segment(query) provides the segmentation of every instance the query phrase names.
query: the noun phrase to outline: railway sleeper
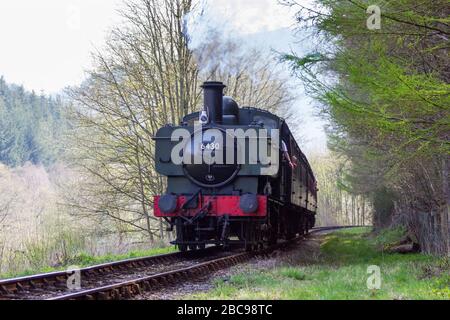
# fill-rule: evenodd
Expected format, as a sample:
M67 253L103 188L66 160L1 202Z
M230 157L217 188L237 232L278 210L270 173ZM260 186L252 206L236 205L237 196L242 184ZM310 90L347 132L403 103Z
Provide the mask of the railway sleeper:
M3 294L7 295L11 295L17 292L18 291L16 285L12 284L14 285L4 285L0 286L0 292Z
M111 300L111 293L101 292L99 294L98 292L97 298L98 296L98 300Z
M135 295L143 294L141 293L143 292L140 284L138 283L136 283L132 285L132 290Z

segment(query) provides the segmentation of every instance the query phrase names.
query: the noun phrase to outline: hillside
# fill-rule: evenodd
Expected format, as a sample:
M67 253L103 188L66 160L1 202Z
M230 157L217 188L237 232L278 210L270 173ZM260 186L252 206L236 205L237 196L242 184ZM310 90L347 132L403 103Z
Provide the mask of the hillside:
M16 167L28 162L35 164L49 165L57 159L61 151L60 138L67 124L62 115L63 109L63 104L60 97L49 97L42 94L39 95L34 92L28 92L23 87L7 83L2 76L0 79L0 162L9 166Z

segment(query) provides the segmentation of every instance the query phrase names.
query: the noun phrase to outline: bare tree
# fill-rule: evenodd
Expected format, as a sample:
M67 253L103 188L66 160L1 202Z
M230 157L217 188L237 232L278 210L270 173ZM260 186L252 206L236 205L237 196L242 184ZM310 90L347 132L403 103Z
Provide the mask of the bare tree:
M14 205L18 199L18 195L16 191L10 184L9 173L8 169L0 164L0 231L1 233L6 226L8 217L10 217L14 208Z
M370 225L372 220L373 212L373 208L370 204L370 200L363 192L357 193L344 183L342 178L342 174L349 161L344 158L334 153L329 153L325 154L315 154L310 157L310 162L318 181L319 190L318 197L318 224L323 226L332 225Z
M11 208L15 200L15 198L14 196L7 199L1 199L0 202L0 231L4 228L6 221L11 212Z
M127 3L121 12L125 23L113 30L104 50L94 54L95 69L89 72L89 78L82 86L70 90L69 94L73 101L73 114L74 132L70 136L70 144L75 146L71 151L71 160L79 174L80 180L68 195L67 201L74 213L101 221L106 218L114 222L124 232L145 233L150 240L166 237L165 224L152 216L153 195L164 193L165 180L156 174L154 165L155 145L151 139L159 128L169 123L177 124L184 115L200 109L201 97L199 82L211 78L227 82L229 93L239 99L240 103L275 111L293 100L279 74L273 71L273 58L265 56L256 57L257 52L247 52L242 60L242 52L222 48L221 57L215 55L203 56L201 62L215 67L211 68L202 67L199 59L189 47L189 38L185 33L184 18L195 6L193 0L134 0ZM210 48L220 43L215 42L204 45ZM234 63L224 63L224 56ZM261 62L254 63L255 58Z
M96 68L89 72L89 78L80 88L72 89L69 93L75 103L74 114L77 134L73 160L93 180L82 185L78 197L81 201L70 200L71 205L93 216L106 216L121 224L127 224L131 229L146 232L151 240L158 233L163 237L163 230L151 216L152 195L163 191L164 181L154 171L154 145L151 140L158 128L167 123L176 123L184 115L193 110L197 103L197 70L192 60L192 54L188 47L183 28L183 18L193 7L192 0L137 0L127 2L121 12L125 24L112 30L104 51L93 54Z
M221 31L217 29L211 29L205 37L205 41L195 49L195 56L201 71L200 77L205 80L219 80L227 84L226 94L233 97L243 106L249 106L266 110L273 112L285 118L294 117L291 108L295 97L287 75L283 71L277 61L276 55L247 46L244 42L227 36L225 31Z

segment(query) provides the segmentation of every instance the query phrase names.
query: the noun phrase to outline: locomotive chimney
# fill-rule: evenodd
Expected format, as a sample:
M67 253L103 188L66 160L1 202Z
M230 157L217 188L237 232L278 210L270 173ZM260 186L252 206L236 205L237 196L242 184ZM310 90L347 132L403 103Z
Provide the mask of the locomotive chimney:
M205 82L202 86L204 93L204 110L208 115L209 123L216 124L223 124L223 91L226 86L221 82Z

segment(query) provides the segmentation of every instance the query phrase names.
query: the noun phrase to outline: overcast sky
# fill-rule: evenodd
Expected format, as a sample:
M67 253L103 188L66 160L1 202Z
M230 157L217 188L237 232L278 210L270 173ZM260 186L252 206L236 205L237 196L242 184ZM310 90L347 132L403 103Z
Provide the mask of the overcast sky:
M108 29L119 21L116 10L123 0L1 0L0 5L0 73L10 83L22 84L26 89L51 93L56 93L67 86L79 84L84 79L84 70L90 66L90 52L96 47L101 47ZM225 23L239 35L257 41L268 49L286 50L290 48L288 42L292 42L291 33L286 29L294 24L293 14L288 8L279 5L277 0L202 0L208 3L207 17L208 23L221 24ZM324 138L320 123L316 121L307 127L307 134L314 144L324 144ZM313 122L311 115L312 111L307 100L300 99L298 112L304 113L309 120Z

